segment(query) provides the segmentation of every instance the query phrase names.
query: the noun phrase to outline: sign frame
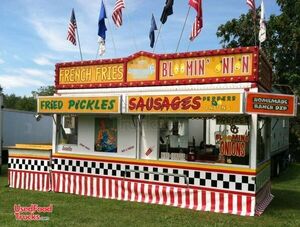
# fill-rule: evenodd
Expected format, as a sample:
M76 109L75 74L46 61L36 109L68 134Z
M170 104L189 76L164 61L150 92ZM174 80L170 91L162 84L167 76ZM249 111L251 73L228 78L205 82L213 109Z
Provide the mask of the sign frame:
M258 47L240 47L236 48L213 50L180 53L162 54L157 54L141 51L124 58L94 60L90 61L70 62L56 64L55 75L55 85L56 89L75 89L82 88L82 89L99 88L134 87L153 86L187 85L196 84L228 83L232 83L249 82L260 83L259 76L259 59L260 53ZM160 78L160 73L161 69L160 62L165 61L172 61L178 59L186 59L187 64L187 59L210 58L224 56L233 56L236 55L251 55L253 59L249 62L252 74L246 75L233 74L235 75L225 74L204 76L190 77L186 75L184 78L174 79L165 79ZM59 73L62 68L67 67L99 66L109 64L123 64L123 82L107 82L103 83L99 82L88 83L60 84L60 77ZM134 81L127 78L129 63L140 57L148 57L152 59L156 62L155 67L155 80L140 80ZM214 68L214 65L210 66Z

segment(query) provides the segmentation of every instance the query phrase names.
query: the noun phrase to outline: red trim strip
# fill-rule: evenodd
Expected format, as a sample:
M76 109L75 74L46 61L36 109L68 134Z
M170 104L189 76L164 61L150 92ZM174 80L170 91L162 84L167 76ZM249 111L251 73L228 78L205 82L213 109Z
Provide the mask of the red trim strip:
M247 195L252 196L256 195L253 193L245 192L229 191L231 190L225 191L227 190L216 189L204 187L190 186L180 185L172 184L161 182L146 181L134 179L124 178L126 179L124 181L128 182L133 182L149 184L160 185L172 187L178 187L190 189L195 189L209 191L217 192L230 193L241 195ZM61 174L69 174L77 176L90 176L90 174L72 173L60 171L52 171L52 173ZM121 177L120 178L116 177L106 176L99 176L95 175L93 176L105 179L111 179L120 180L125 179Z
M51 172L39 171L33 171L25 170L21 170L11 169L10 167L9 171L20 172L24 172L31 173L36 174L34 173L43 174L48 174Z

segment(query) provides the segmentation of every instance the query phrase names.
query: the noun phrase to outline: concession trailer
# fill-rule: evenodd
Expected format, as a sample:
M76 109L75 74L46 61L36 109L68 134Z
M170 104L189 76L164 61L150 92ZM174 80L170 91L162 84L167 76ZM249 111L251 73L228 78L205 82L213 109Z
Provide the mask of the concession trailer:
M52 147L17 145L9 150L9 186L15 188L76 194L93 197L167 205L198 210L249 216L260 215L272 200L270 178L271 149L288 149L288 118L296 115L296 98L292 95L278 94L272 93L271 83L272 69L265 57L257 47L243 47L239 48L168 54L157 54L145 52L139 52L125 58L60 63L56 65L55 85L57 90L53 97L38 97L38 114L53 115L53 134Z

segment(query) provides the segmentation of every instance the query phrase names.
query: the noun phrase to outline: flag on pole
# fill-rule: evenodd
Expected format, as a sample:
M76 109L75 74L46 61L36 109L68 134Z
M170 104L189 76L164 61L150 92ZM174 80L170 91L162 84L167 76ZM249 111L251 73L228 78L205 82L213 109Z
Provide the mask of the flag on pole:
M166 2L161 16L160 20L163 25L167 20L167 17L173 14L173 6L174 0L166 0Z
M74 9L72 9L71 17L70 20L68 30L67 36L67 40L69 40L72 44L76 46L76 32L75 34L77 27L77 25L75 15Z
M107 29L105 23L105 18L107 18L106 13L105 7L103 2L102 0L100 11L98 23L98 33L99 39L98 37L99 49L99 55L103 55L105 52L105 45L106 31Z
M197 15L193 24L192 31L190 35L190 40L193 41L198 35L200 33L203 26L202 9L202 0L189 0L189 5L195 9L197 13Z
M122 25L122 9L126 7L125 6L124 0L116 0L116 1L112 15L112 18L116 26L119 27Z
M151 23L150 32L149 31L150 46L152 48L154 47L155 39L155 30L157 30L157 27L154 16L152 13Z
M264 42L266 39L266 31L265 16L264 4L263 0L262 0L261 4L261 8L260 23L259 38L260 43Z
M246 0L247 5L248 5L253 12L253 19L255 22L256 14L256 9L255 0Z
M255 1L256 0L246 0L246 2L251 9L251 10L255 11L256 10Z

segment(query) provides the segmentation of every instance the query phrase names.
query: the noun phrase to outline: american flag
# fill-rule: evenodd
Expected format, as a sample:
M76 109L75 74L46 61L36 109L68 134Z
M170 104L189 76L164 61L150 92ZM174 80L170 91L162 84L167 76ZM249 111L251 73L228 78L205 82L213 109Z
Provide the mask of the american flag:
M254 11L256 10L255 1L256 0L247 0L246 2L249 7Z
M76 36L75 32L77 28L77 25L75 16L74 9L72 9L72 12L70 20L68 29L67 40L69 40L72 44L76 46Z
M122 9L126 7L125 6L124 0L117 0L115 4L115 6L112 14L112 18L117 27L120 27L122 24Z
M202 0L189 0L189 5L195 9L197 13L197 15L194 22L192 29L192 31L190 35L190 40L193 41L198 35L200 33L203 26L202 11Z

